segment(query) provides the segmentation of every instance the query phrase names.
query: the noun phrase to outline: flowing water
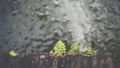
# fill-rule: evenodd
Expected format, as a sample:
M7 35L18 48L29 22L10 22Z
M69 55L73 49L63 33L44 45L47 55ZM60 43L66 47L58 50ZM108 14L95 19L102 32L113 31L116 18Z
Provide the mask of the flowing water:
M67 46L71 46L69 45L77 40L81 40L81 51L85 51L89 43L91 43L95 49L96 49L101 52L112 55L115 55L120 52L119 48L120 48L119 43L120 45L120 29L120 11L119 6L120 8L120 2L116 0L88 0L40 0L0 0L0 52L6 51L12 49L18 52L22 51L28 54L32 53L36 53L42 51L48 51L53 48L53 47L57 40L61 39L61 40L65 42Z

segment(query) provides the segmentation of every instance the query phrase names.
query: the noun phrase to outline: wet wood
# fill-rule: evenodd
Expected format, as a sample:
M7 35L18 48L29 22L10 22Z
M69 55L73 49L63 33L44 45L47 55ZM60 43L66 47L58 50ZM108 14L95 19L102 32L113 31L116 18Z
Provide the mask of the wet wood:
M1 55L0 58L0 68L114 68L112 60L109 56L102 56L96 55L88 57L85 56L81 54L67 54L61 57L57 57L52 55L50 55L47 53L38 53L40 54L28 55L20 56L20 55L16 57L11 57L10 55L6 54Z

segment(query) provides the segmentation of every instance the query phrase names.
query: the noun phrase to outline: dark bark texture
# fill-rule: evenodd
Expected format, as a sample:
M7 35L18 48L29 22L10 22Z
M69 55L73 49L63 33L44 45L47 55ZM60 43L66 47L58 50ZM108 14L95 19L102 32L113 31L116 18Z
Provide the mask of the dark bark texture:
M111 58L107 56L93 56L87 57L80 54L68 54L61 57L52 56L46 53L42 53L38 54L26 56L23 56L23 55L15 57L11 57L10 55L4 54L0 56L0 68L114 68L113 63Z

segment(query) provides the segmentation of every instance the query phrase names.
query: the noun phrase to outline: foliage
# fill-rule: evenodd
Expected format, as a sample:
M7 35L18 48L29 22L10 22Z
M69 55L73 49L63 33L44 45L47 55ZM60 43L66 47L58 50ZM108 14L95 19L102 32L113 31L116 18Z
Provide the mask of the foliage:
M54 50L49 51L51 52L49 53L57 56L61 56L65 54L66 52L66 48L64 43L60 40L55 44L55 45L53 49ZM68 53L79 52L80 52L79 46L78 46L80 43L79 39L78 41L77 41L71 45L70 50L69 49ZM94 55L98 52L90 47L92 46L90 44L89 46L84 54L84 55L90 57L88 56Z
M79 51L79 46L78 46L80 43L79 39L78 41L77 41L71 45L70 50L68 52L72 53L73 52L79 52L80 50Z
M13 56L13 57L17 56L17 53L13 50L12 49L9 53L9 55Z
M87 49L87 50L84 55L90 57L88 56L94 55L98 52L97 51L92 49L90 45Z
M60 40L55 44L55 45L52 51L50 51L50 54L53 54L57 56L61 56L66 53L66 48L64 43Z

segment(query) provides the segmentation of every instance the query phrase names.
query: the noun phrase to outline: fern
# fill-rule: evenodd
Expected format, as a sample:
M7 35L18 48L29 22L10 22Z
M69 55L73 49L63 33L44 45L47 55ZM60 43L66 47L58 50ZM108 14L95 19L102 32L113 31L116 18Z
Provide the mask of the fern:
M76 41L76 42L72 44L69 51L68 52L70 53L75 52L79 52L80 50L79 51L79 46L78 46L80 43L80 41Z
M98 52L97 51L92 49L90 45L87 49L87 50L84 55L90 57L88 56L94 55Z
M66 48L64 43L60 40L55 44L55 45L52 51L50 51L50 54L53 54L57 56L61 56L66 53Z

